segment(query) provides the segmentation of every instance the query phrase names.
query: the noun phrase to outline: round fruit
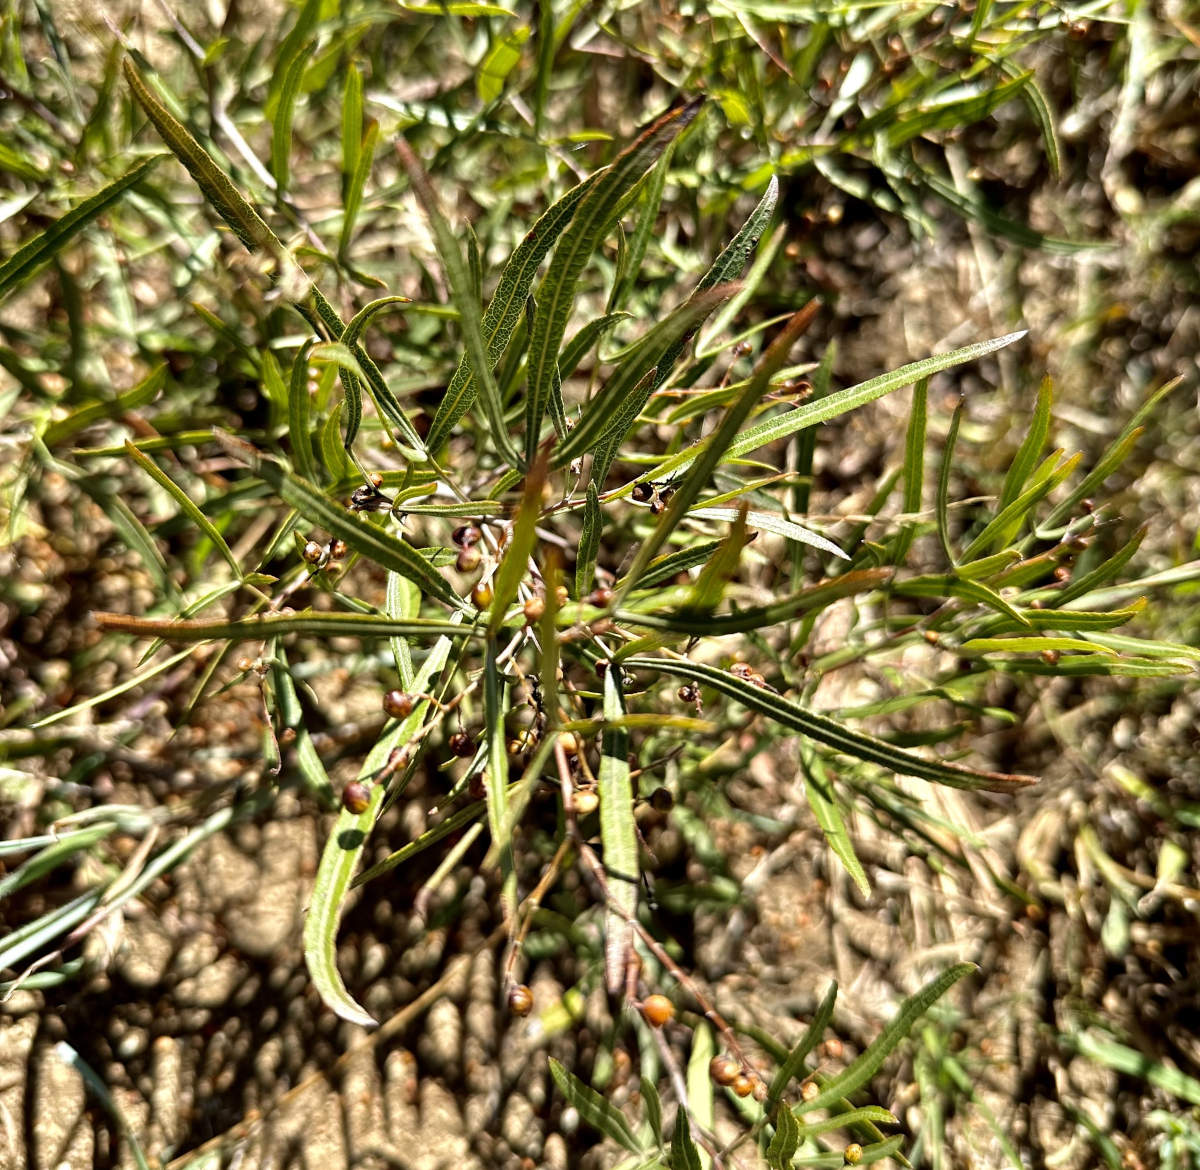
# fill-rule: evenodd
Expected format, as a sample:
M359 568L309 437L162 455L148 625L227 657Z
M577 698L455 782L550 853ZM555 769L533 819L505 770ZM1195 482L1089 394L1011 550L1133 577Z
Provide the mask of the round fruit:
M476 749L476 743L468 733L460 731L450 735L448 742L450 749L454 755L463 758L474 756Z
M731 1086L741 1073L740 1064L728 1056L717 1056L710 1061L710 1075L714 1082L723 1086Z
M479 528L471 523L457 528L452 532L452 540L455 545L461 548L466 548L476 545L481 538L481 532Z
M398 690L391 690L384 695L383 702L383 709L388 716L397 719L406 718L412 711L415 705L413 696Z
M489 608L494 598L494 593L490 583L485 582L481 582L476 585L472 591L471 596L472 601L476 608L480 610L485 610Z
M754 1088L754 1081L749 1077L744 1074L739 1074L735 1079L731 1087L736 1095L743 1098L750 1096Z
M528 986L521 984L510 989L507 998L509 1009L515 1016L524 1017L529 1015L533 1007L533 998L532 993Z
M614 590L605 587L601 587L593 591L587 598L588 603L594 606L602 608L608 606L614 598Z
M346 810L356 815L360 814L366 810L369 805L370 797L369 791L366 785L359 781L351 781L345 785L342 795L342 804Z
M635 485L631 493L634 500L643 503L648 502L654 494L652 484L643 482Z
M687 683L677 689L677 696L680 701L687 703L694 703L698 701L700 697L700 693L699 689L695 684Z
M660 786L651 793L649 800L650 805L655 811L662 812L669 812L673 807L674 801L672 793L665 787Z
M478 569L482 561L482 555L477 547L472 545L462 548L458 555L456 562L456 567L460 572L469 573Z
M820 1094L820 1087L813 1081L805 1081L801 1087L801 1094L802 1098L806 1103L813 1100Z
M656 1028L660 1028L666 1025L674 1017L675 1011L673 1003L665 996L659 994L655 994L646 998L641 1005L641 1012L647 1023Z
M851 1143L844 1149L844 1159L847 1164L851 1165L855 1165L861 1161L863 1154L863 1147L858 1143Z
M535 596L524 602L523 611L526 622L531 625L540 621L545 611L545 600L540 596Z
M599 796L593 789L582 789L574 792L574 807L577 815L585 816L595 811L599 806Z
M305 561L310 564L315 564L319 562L324 554L324 550L318 542L310 540L305 544L302 555Z

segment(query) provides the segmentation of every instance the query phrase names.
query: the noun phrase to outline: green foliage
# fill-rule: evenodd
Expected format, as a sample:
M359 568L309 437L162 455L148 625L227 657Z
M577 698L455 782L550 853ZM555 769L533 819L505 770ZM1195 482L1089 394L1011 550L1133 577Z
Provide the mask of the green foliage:
M1194 565L1131 581L1145 529L1130 536L1105 487L1141 468L1139 442L1173 383L1154 391L1099 457L1048 449L1062 433L1050 380L1026 395L1017 441L975 469L986 487L966 489L963 463L979 457L973 400L944 409L945 391L997 380L997 355L1032 364L1023 329L987 335L844 385L820 288L786 271L798 191L811 183L932 232L931 195L988 237L1068 253L1092 246L1068 225L1046 233L994 206L957 162L957 139L1029 117L1051 173L1064 166L1052 98L1022 56L1042 33L1027 6L815 5L739 0L685 14L718 48L644 53L646 68L689 96L634 128L549 117L585 68L570 37L586 6L541 3L531 24L497 4L326 5L309 0L257 57L214 42L198 66L210 78L251 74L202 116L198 91L115 54L106 80L116 112L79 127L86 196L23 232L0 271L3 304L57 281L68 322L40 354L13 324L3 362L21 406L20 465L5 482L11 536L24 530L23 501L59 481L99 507L154 589L148 613L95 614L101 657L147 641L146 657L114 684L38 712L19 751L48 758L63 745L51 731L208 655L184 714L257 674L266 722L260 771L216 812L100 805L2 846L21 862L0 878L0 899L104 856L119 835L146 843L137 868L92 867L74 895L0 937L4 990L64 984L89 972L68 950L212 835L269 810L289 785L328 810L343 761L309 725L305 664L337 661L373 692L403 691L408 713L376 723L351 769L367 803L346 802L329 825L304 923L304 958L323 1003L349 1023L375 1025L338 968L338 931L352 897L379 898L383 874L401 890L430 851L449 869L480 837L509 948L506 993L525 964L531 924L563 939L620 1013L666 981L683 1008L663 1044L690 1054L685 1075L643 1079L646 1129L561 1063L549 1062L558 1092L587 1125L646 1166L709 1167L721 1154L717 1120L734 1115L771 1167L843 1165L846 1138L861 1145L860 1165L902 1156L871 1083L971 963L935 975L845 1069L827 1076L813 1056L834 1016L833 986L798 1044L745 1059L764 1100L714 1090L709 1061L742 1043L681 969L652 897L657 866L638 819L662 788L688 851L712 859L711 823L756 756L793 770L831 855L868 898L874 866L855 846L867 818L922 855L962 866L973 842L938 814L923 785L1014 794L1036 780L990 763L981 730L1015 719L994 693L1125 677L1169 682L1196 669L1187 636L1154 637L1140 593L1191 584ZM852 413L913 387L906 427L853 519L809 514L818 457L844 454ZM367 26L396 21L464 54L471 77L450 96L400 101L385 90L385 60L359 42ZM1195 1104L1194 1080L1092 1029L1063 1042L1087 1059ZM917 1070L932 1094L974 1096L933 1018L918 1034ZM379 840L379 821L419 773L436 789L427 826L393 849ZM582 868L590 900L555 918L540 903L566 866ZM1198 817L1131 773L1124 787L1176 824L1194 828ZM635 54L638 6L617 5L596 20ZM715 879L683 890L687 911L739 893L715 861ZM96 256L96 320L78 310L73 261ZM42 183L43 168L11 146L0 165L17 182ZM872 681L869 701L821 690L841 670ZM96 352L110 346L137 369L115 390ZM804 135L785 134L810 90L822 93ZM164 143L185 173L137 150ZM246 642L258 656L233 671L227 652ZM154 297L125 287L145 263Z

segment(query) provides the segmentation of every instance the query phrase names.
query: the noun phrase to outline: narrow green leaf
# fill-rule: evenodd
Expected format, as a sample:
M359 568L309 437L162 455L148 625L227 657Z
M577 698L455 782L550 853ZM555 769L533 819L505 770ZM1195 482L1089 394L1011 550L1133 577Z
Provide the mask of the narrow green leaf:
M69 861L81 852L85 852L118 829L117 820L110 820L62 835L11 872L0 878L0 899L4 898Z
M281 726L292 730L295 734L293 749L298 766L309 793L330 809L335 803L331 781L313 743L283 649L276 642L269 650L268 658L272 660L271 677Z
M282 71L282 83L272 119L271 160L271 172L276 182L279 194L283 196L290 184L289 160L292 138L295 103L302 76L311 56L313 46L309 44L298 49Z
M338 969L336 951L337 934L352 876L386 796L387 785L373 783L377 775L385 767L393 750L409 742L422 724L431 704L421 699L404 720L391 722L366 756L357 779L370 790L368 807L358 815L343 807L323 849L304 927L303 938L306 965L324 1003L342 1018L368 1027L377 1021L348 993ZM413 693L427 692L447 660L451 646L449 636L436 642L414 682Z
M843 1098L849 1097L865 1085L878 1071L884 1061L906 1037L918 1019L962 977L977 970L976 964L967 962L955 965L933 979L912 996L906 999L897 1015L858 1058L840 1074L826 1082L817 1096L794 1107L794 1112L798 1117L821 1108L826 1108Z
M1038 653L1046 651L1103 653L1115 655L1115 651L1089 641L1065 637L1046 636L1042 637L984 637L967 639L957 647L959 652L968 655L996 652L1029 653Z
M915 362L847 389L833 393L823 399L803 404L783 414L748 428L729 446L721 461L727 462L767 444L828 420L931 375L978 358L1004 347L1025 336L1024 330ZM640 478L661 481L694 463L713 440L709 437L661 463Z
M640 1091L646 1114L646 1119L656 1144L661 1147L663 1140L662 1117L662 1107L660 1097L653 1081L644 1075L639 1078Z
M721 541L706 541L688 548L682 549L651 562L638 583L639 590L649 589L656 585L674 578L679 574L695 567L705 564L720 546ZM621 578L619 585L624 586L628 580L628 576Z
M681 1105L677 1111L675 1125L671 1145L670 1165L672 1170L702 1170L701 1155L691 1137L686 1107Z
M768 389L771 377L786 363L793 345L815 315L817 304L811 301L808 306L796 313L763 355L745 389L730 406L721 422L696 455L689 470L680 483L656 526L640 547L627 576L627 582L636 583L642 572L695 502L718 464L731 446L750 413ZM623 586L619 592L624 593L629 586Z
M584 1122L634 1154L648 1153L637 1139L624 1115L606 1098L581 1081L554 1058L549 1058L549 1064L552 1077L567 1102L575 1108Z
M590 320L584 324L564 346L559 361L560 375L563 380L572 376L585 355L603 336L609 330L622 320L632 319L633 314L623 311L616 311Z
M540 440L541 426L547 410L563 335L573 306L577 284L585 264L615 220L620 199L666 147L694 118L703 99L696 99L659 117L604 170L581 200L555 251L554 258L540 287L537 309L531 329L527 363L528 388L525 417L525 450L527 460L532 461Z
M710 1063L716 1052L712 1028L707 1022L699 1022L693 1030L692 1043L686 1071L687 1111L699 1126L711 1131L714 1124L714 1085L710 1073ZM711 1159L706 1150L701 1149L698 1154L702 1170L707 1170L711 1165ZM672 1170L679 1170L673 1164Z
M662 364L668 354L680 352L677 343L692 332L721 303L729 298L737 286L724 285L697 295L670 313L633 346L596 396L586 406L582 415L555 453L554 466L563 466L578 456L595 449L615 451L633 425L655 389L667 379L672 367ZM593 457L597 465L603 464L602 470L592 476L598 485L612 458L603 461L598 454Z
M0 265L0 301L69 243L74 237L116 202L155 167L165 155L155 155L145 159L120 178L85 200L26 243Z
M285 469L272 457L264 455L248 444L217 431L213 435L231 456L248 466L288 504L312 522L322 525L334 536L342 539L353 549L380 565L412 580L427 594L456 609L465 610L469 607L444 577L439 574L420 553L400 539L341 507L312 484Z
M936 500L936 511L937 529L944 556L949 566L953 568L956 563L950 539L949 524L949 491L950 473L954 460L954 451L965 402L960 398L956 404L948 430L939 472Z
M1049 606L1060 607L1085 596L1111 582L1138 551L1149 529L1149 525L1143 525L1128 542L1111 557L1089 572L1074 576L1061 587L1046 591L1043 601Z
M790 1170L793 1158L799 1146L801 1135L800 1127L791 1111L787 1108L779 1110L776 1119L776 1130L773 1138L766 1151L766 1158L768 1165L773 1170Z
M820 549L844 560L850 560L849 556L835 543L818 533L776 514L751 509L746 516L748 526L782 536L793 541ZM736 517L738 509L705 506L693 507L688 513L688 518L733 521Z
M928 379L924 378L915 384L907 431L905 449L903 511L910 515L920 512L924 479L924 450L926 438ZM899 565L906 560L916 534L917 526L915 522L907 522L897 536L894 544L893 561Z
M864 897L870 897L871 888L863 867L856 854L848 834L826 769L818 756L810 751L800 754L805 774L805 795L830 848L839 859Z
M580 200L602 171L565 193L537 220L506 264L480 326L492 362L498 361L523 311L537 270L549 250L570 221ZM440 403L429 432L428 448L438 450L477 397L477 385L469 355L464 355Z
M704 567L692 586L681 612L686 618L707 620L722 600L726 586L736 573L747 538L747 521L748 505L744 504L734 511L732 526L715 554Z
M169 494L192 523L202 531L229 565L238 578L243 577L243 570L222 535L186 492L178 485L147 456L135 448L130 442L126 441L125 446L126 453Z
M440 261L446 274L454 305L458 311L463 340L473 376L480 392L492 439L501 456L516 466L520 461L507 429L503 407L493 371L493 360L484 339L480 305L473 295L470 277L456 238L444 216L424 168L404 137L396 140L396 148L414 191L424 210L434 236ZM537 451L529 450L527 462L532 462Z
M669 143L651 170L641 198L641 204L632 238L629 244L623 275L614 288L610 303L609 310L617 309L625 302L640 272L658 218L670 166L678 138Z
M1002 510L1017 499L1037 463L1048 436L1051 422L1052 385L1048 376L1042 382L1039 388L1032 421L1006 474L1000 496L999 505Z
M247 201L199 143L150 89L132 61L127 58L122 62L125 77L137 101L168 146L193 177L208 201L250 252L260 248L277 255L285 252L282 244L251 204Z
M905 775L914 776L960 788L1008 791L1036 782L1033 777L975 770L961 765L925 759L861 732L851 731L833 720L809 710L773 692L745 681L723 670L682 659L667 659L630 657L623 664L630 669L641 668L703 683L772 719L779 724L845 754Z
M544 449L532 464L526 477L521 501L502 560L493 580L493 598L490 609L489 634L495 636L503 625L507 608L517 596L518 588L527 575L529 559L538 541L536 530L543 502L543 489L547 480L549 452Z
M522 50L531 33L531 29L527 25L512 30L494 40L491 47L481 63L476 74L476 89L480 100L485 103L493 102L502 95L507 77L520 61Z
M347 70L343 90L342 115L342 191L343 207L347 205L353 180L358 168L361 154L364 112L364 89L362 75L355 63L351 62Z
M308 387L309 353L312 343L307 341L295 358L292 366L288 390L288 425L291 456L297 472L301 477L314 483L318 482L318 469L313 451L310 419L311 405Z
M259 615L240 619L215 621L154 619L94 611L92 617L100 629L142 637L158 637L169 643L187 644L209 640L256 641L278 635L291 634L321 637L354 637L366 639L401 637L425 638L444 636L455 638L478 638L483 636L478 627L437 620L414 618L399 619L377 614L304 611L296 613Z
M989 549L1006 543L1014 537L1034 505L1048 494L1071 474L1080 461L1081 455L1077 453L1055 466L1058 457L1063 453L1059 450L1052 454L1032 478L1027 489L994 517L963 551L962 560L967 563L985 553Z
M780 1066L771 1082L766 1107L768 1112L780 1100L791 1081L807 1070L806 1059L821 1041L833 1015L838 989L837 982L831 982L804 1034Z
M64 418L48 425L42 434L42 439L47 447L53 447L85 428L103 419L111 419L150 403L159 393L166 381L167 368L165 364L159 364L141 382L110 400L86 403Z
M609 898L619 909L609 908L606 915L605 934L605 966L606 982L611 994L619 994L625 985L626 967L631 955L633 938L632 920L636 914L640 881L632 786L628 756L629 740L628 733L619 727L610 726L603 732L598 782L601 838ZM626 713L619 669L612 665L604 674L602 713L607 721L617 720Z
M368 121L358 148L354 154L355 164L346 186L341 230L339 237L339 253L344 254L349 246L363 201L366 182L372 166L379 133L379 122L373 118Z
M591 591L595 572L596 561L602 538L604 519L595 483L589 483L583 515L581 531L577 553L575 583L575 597L582 598Z
M505 717L508 707L507 692L497 664L497 647L494 637L488 636L484 673L485 716L487 764L486 800L488 819L494 850L498 853L501 871L501 897L506 922L513 922L517 908L516 874L512 843L513 827L509 821L507 735L505 729Z

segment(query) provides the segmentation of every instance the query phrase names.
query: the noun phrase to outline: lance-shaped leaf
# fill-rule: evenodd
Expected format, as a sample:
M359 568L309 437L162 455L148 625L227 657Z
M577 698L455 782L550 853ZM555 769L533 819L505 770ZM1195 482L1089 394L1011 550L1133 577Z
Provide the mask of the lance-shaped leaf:
M688 473L679 485L655 528L641 545L620 592L624 592L639 579L641 573L661 548L699 496L722 457L769 386L771 377L783 367L794 343L811 322L817 310L816 302L812 302L796 313L763 355L746 387L729 407L721 422L697 456Z
M390 725L368 754L359 773L358 781L369 786L368 808L357 814L343 807L323 850L304 928L305 963L324 1003L345 1020L369 1026L377 1021L348 993L337 967L336 954L337 933L353 874L385 797L387 785L372 783L379 772L385 767L393 750L407 743L421 726L430 703L421 699L406 718ZM427 692L447 661L452 641L445 637L435 644L413 684L413 693ZM420 603L415 591L406 596L407 613L415 613Z
M503 559L493 580L493 598L490 612L489 633L494 636L503 625L506 609L516 596L521 582L528 574L528 562L537 542L536 528L541 509L549 462L549 450L543 450L531 466L526 478L522 497Z
M207 200L235 233L247 249L253 251L261 248L274 254L281 254L285 251L281 242L254 208L240 193L208 153L149 87L132 61L127 58L122 62L125 77L137 101L167 145L193 177Z
M597 557L602 537L604 517L600 504L595 483L590 483L588 486L577 553L575 583L575 593L577 598L582 598L590 591L594 577Z
M438 200L423 166L402 136L396 143L396 149L431 228L440 260L448 281L454 305L458 311L463 340L473 375L480 392L492 439L501 455L515 465L519 460L506 426L502 401L493 371L493 359L484 340L480 305L474 294L473 283L454 234L440 208Z
M679 342L691 333L718 306L736 291L737 285L724 285L706 291L690 299L669 314L630 349L621 363L607 380L602 390L586 406L580 418L555 454L554 466L562 466L589 450L611 448L614 452L645 406L653 391L671 373L674 357L669 358L671 365L662 364L669 354L680 352ZM600 487L600 480L594 474L593 478Z
M792 1079L806 1071L806 1059L823 1037L833 1015L838 989L837 982L831 982L804 1034L779 1068L770 1086L766 1107L768 1114L776 1102L780 1099Z
M570 221L581 198L603 172L598 172L566 193L537 220L505 265L496 289L481 320L480 328L491 363L498 361L525 307L529 292L541 262ZM440 403L428 435L428 448L437 450L473 403L478 392L470 357L464 354Z
M568 1103L574 1107L583 1121L632 1153L641 1154L645 1152L624 1115L606 1098L576 1077L554 1058L550 1058L549 1063L552 1077Z
M849 388L801 405L780 415L747 428L728 446L721 461L726 462L738 458L758 448L826 421L931 375L978 358L1011 344L1026 335L1026 331L1019 331L912 363ZM665 460L639 478L645 480L663 480L692 465L712 443L714 436L709 436L684 451Z
M585 194L558 246L539 291L537 309L532 323L527 361L528 390L525 418L525 450L528 461L532 461L540 439L541 426L549 405L561 344L574 302L577 283L585 265L618 216L622 199L670 142L693 120L703 100L696 99L659 117L614 160Z
M497 664L497 646L494 638L488 637L485 661L484 686L487 765L486 799L488 819L494 850L498 853L501 872L501 899L506 921L513 923L517 908L516 872L512 840L514 826L510 823L507 740L505 732L505 717L508 707L507 692Z
M384 529L379 528L330 499L317 487L284 468L274 459L259 452L251 446L220 432L214 432L214 436L231 456L250 467L255 474L269 484L282 499L309 520L322 526L356 551L417 584L423 592L457 609L467 610L467 604L419 552Z
M603 716L610 724L603 733L598 785L601 837L609 898L615 905L607 910L605 930L605 961L606 983L611 994L618 994L624 986L626 971L632 948L632 920L636 914L639 880L636 828L634 821L632 784L628 756L629 738L624 728L610 725L625 714L619 667L612 665L604 673Z
M955 965L932 980L905 1001L897 1015L862 1054L840 1074L826 1082L817 1096L796 1106L793 1111L798 1117L818 1109L827 1107L857 1091L873 1077L885 1060L907 1035L917 1020L961 978L977 969L976 964L967 962Z
M123 176L83 201L21 247L0 266L0 301L69 243L74 237L123 196L166 156L161 154L146 158Z
M960 788L1010 791L1036 782L1034 777L976 770L960 765L925 759L862 732L852 731L833 720L811 711L776 693L743 680L723 670L682 659L629 657L623 664L628 668L647 669L703 683L772 719L779 724L847 755L897 772Z
M839 859L864 897L870 897L871 890L866 874L858 858L845 826L829 776L819 756L810 750L801 755L805 774L805 795L830 848Z
M463 626L445 621L416 618L397 618L376 614L307 611L287 614L272 614L220 621L157 619L96 611L91 615L98 628L105 631L160 638L165 642L187 644L209 640L256 641L275 636L291 634L321 637L355 637L365 639L400 637L425 638L443 636L461 639L482 637L482 631L473 626Z

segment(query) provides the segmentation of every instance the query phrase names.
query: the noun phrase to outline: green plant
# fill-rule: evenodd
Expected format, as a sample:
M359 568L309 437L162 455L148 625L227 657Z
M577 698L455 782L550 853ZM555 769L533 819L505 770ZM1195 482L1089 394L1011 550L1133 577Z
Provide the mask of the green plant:
M575 183L538 143L517 138L513 154L554 185L524 238L501 198L456 231L420 158L439 174L476 131L447 106L448 135L406 109L385 125L367 118L360 70L329 80L365 30L307 3L279 36L262 111L246 86L233 107L270 130L269 171L239 160L219 101L207 112L235 151L229 166L204 142L197 115L128 57L121 68L139 109L199 186L216 218L180 211L158 185L168 164L154 153L37 234L0 267L0 297L23 289L43 263L71 290L67 244L108 247L101 217L128 204L161 241L184 240L179 282L193 281L219 251L245 259L221 222L264 264L208 307L177 306L137 351L151 370L114 398L95 376L80 318L68 332L68 389L47 394L36 357L9 355L6 365L36 407L9 509L12 531L22 528L21 496L57 478L99 506L141 561L155 593L150 615L101 614L102 651L116 655L126 635L152 639L147 655L108 688L43 716L16 750L37 757L70 744L77 715L128 699L184 663L199 675L187 708L243 680L257 687L265 714L261 774L227 790L228 807L89 807L2 847L29 860L2 879L6 895L98 854L108 867L79 894L0 939L8 986L53 988L90 969L66 952L216 832L272 809L280 785L295 780L328 810L339 806L305 666L336 655L389 716L343 794L321 861L304 937L309 967L325 1001L347 1021L374 1022L344 985L335 957L339 922L352 890L413 871L426 891L473 848L502 905L507 1000L521 1016L527 950L567 943L579 954L581 991L601 982L627 1007L668 990L692 1032L686 1096L667 1152L654 1080L646 1080L647 1136L563 1070L554 1077L581 1114L644 1164L690 1165L714 1153L709 1006L640 894L649 880L663 905L729 904L738 894L717 861L708 886L654 874L638 817L666 811L710 857L707 821L753 755L794 753L808 802L833 854L864 893L871 885L852 838L853 816L872 818L920 855L966 870L976 843L939 822L917 781L1014 792L1031 778L962 762L979 729L1017 721L991 697L999 676L1176 678L1197 656L1185 645L1112 632L1145 616L1137 592L1187 578L1122 583L1142 537L1128 534L1103 494L1169 387L1152 395L1089 471L1045 448L1053 429L1051 387L1045 385L992 501L969 500L954 458L964 407L951 414L936 475L929 474L930 378L987 357L1022 336L1011 332L835 389L833 344L809 362L797 352L818 311L806 292L781 296L770 275L792 229L770 171L813 167L847 190L843 168L879 163L871 198L888 207L890 184L914 226L931 227L910 183L923 145L1022 99L1056 142L1032 75L1005 64L1036 30L1036 18L990 8L945 44L921 44L888 98L877 72L853 60L835 100L857 119L818 150L779 154L772 144L738 183L717 175L711 201L697 194L714 155L714 102L677 104ZM873 1127L891 1116L861 1099L870 1079L918 1016L965 968L937 977L847 1071L826 1083L804 1062L829 1020L831 997L800 1048L738 1058L751 1095L726 1094L773 1165L842 1164L846 1147L821 1149L820 1134L845 1125L868 1163L899 1148ZM853 518L809 518L817 445L842 443L842 415L914 386L902 463L886 469ZM340 96L340 206L315 224L299 202L289 143L306 95ZM524 38L450 11L481 64L473 84L485 106L518 82L532 87L534 127L544 122L551 63L566 31L539 26L536 70L517 74ZM363 296L379 280L357 231L419 201L431 233L403 241L426 256L404 295ZM388 854L370 833L432 759L440 772L425 831ZM155 432L81 450L72 444L155 401L189 361L186 386L210 396L155 412ZM653 246L673 176L703 223L689 252ZM857 8L814 25L806 58L883 39ZM741 99L761 140L781 116L779 92L763 85L755 98L713 94L726 119ZM578 866L594 894L566 915L542 907L561 875ZM700 258L741 187L764 193L735 235ZM872 675L876 697L828 702L817 689L841 670ZM746 21L714 23L736 64L752 51ZM396 132L402 172L372 183L379 142ZM118 833L145 847L124 868L103 850ZM1015 36L995 61L979 51L981 34ZM919 708L930 713L919 732L892 720ZM832 645L821 629L836 614L848 630ZM1031 897L999 871L991 877L1007 896ZM438 403L425 420L413 403L433 387ZM721 1043L738 1052L738 1029L721 1021ZM138 313L128 307L118 323L138 338ZM934 1026L920 1036L932 1058L941 1051ZM254 407L231 409L240 387ZM601 945L580 927L601 924Z

